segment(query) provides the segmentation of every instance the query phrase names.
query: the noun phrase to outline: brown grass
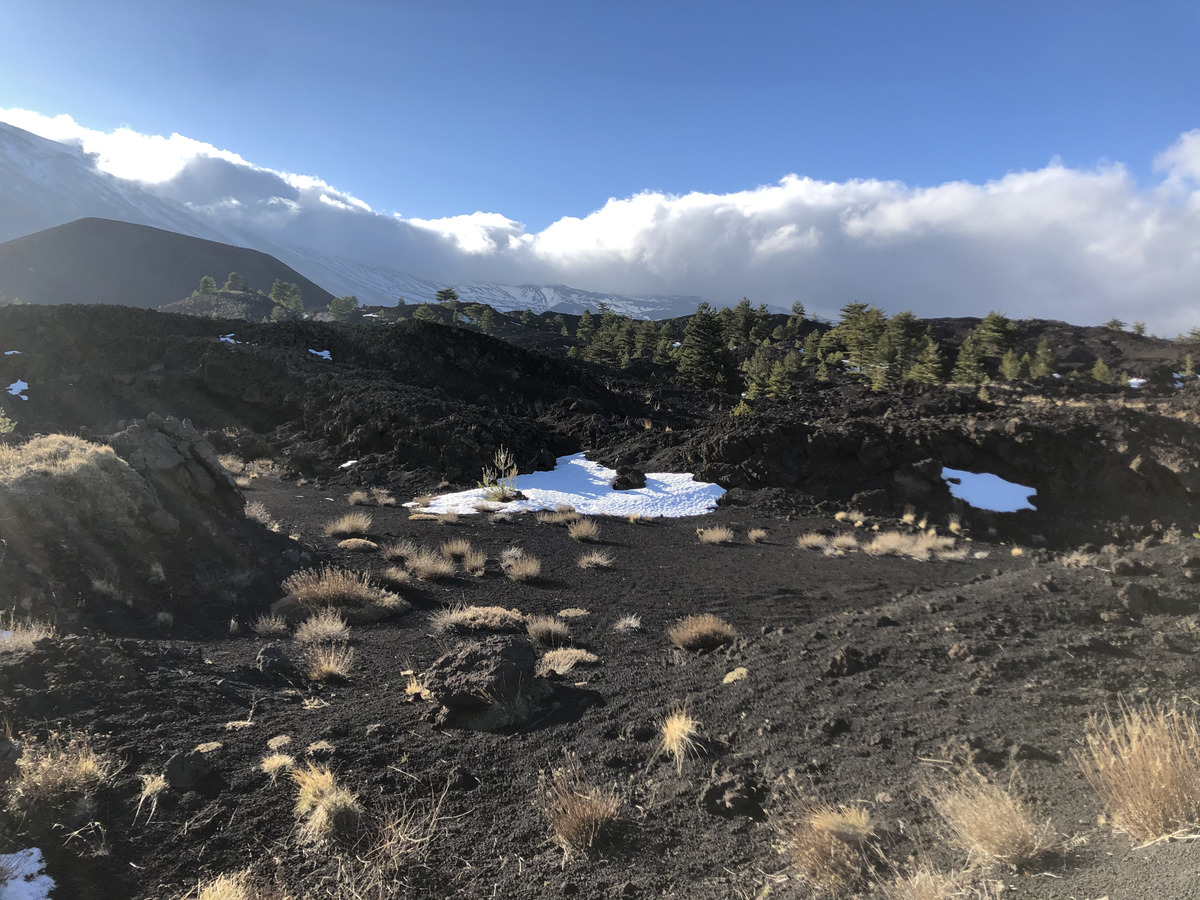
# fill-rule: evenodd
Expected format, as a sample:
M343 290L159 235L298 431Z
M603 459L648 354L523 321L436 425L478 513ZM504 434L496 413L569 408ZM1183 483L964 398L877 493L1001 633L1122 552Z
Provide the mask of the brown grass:
M283 582L283 590L294 595L303 606L314 608L331 606L338 607L393 606L400 598L371 584L367 575L343 569L326 567L320 570L308 569L295 573Z
M353 506L364 505L369 505L372 500L371 495L366 491L359 490L351 493L348 498L348 503Z
M412 576L406 569L396 566L389 566L382 571L378 576L381 581L391 587L400 587L412 584Z
M1139 842L1146 842L1186 829L1193 830L1200 822L1200 727L1193 715L1174 704L1134 707L1123 705L1117 718L1107 714L1089 721L1086 737L1086 752L1077 755L1085 776L1100 796L1115 826Z
M931 531L912 533L891 531L878 533L862 549L870 555L888 555L903 556L918 560L927 560L936 555L940 555L954 548L955 539L951 537L942 537Z
M431 623L435 630L460 632L479 631L516 632L525 629L525 618L517 609L507 609L497 606L460 606L441 610L433 614Z
M698 528L696 533L700 541L705 544L725 544L734 541L734 533L731 528L724 526L713 526L706 528Z
M310 651L308 674L310 679L314 681L323 681L347 678L354 659L354 650L344 644L333 643L317 645Z
M556 617L550 616L533 616L526 619L526 630L531 640L536 644L548 646L561 646L570 642L571 636L567 623Z
M709 614L702 614L682 618L669 628L667 633L671 643L680 648L688 650L711 649L730 643L737 639L738 633L733 627L715 615Z
M315 613L297 626L294 637L297 642L304 644L313 644L348 640L350 631L345 619L334 608L325 608Z
M1078 549L1064 555L1059 560L1060 564L1065 568L1075 568L1079 569L1094 566L1098 560L1098 556Z
M439 549L440 554L444 557L451 559L456 559L464 556L472 552L472 545L470 541L462 538L443 542Z
M806 802L795 817L785 817L780 825L781 848L798 878L817 891L838 891L856 888L863 882L871 867L872 855L871 840L874 834L867 809L859 806L835 807L820 803Z
M904 875L897 875L879 887L884 900L951 900L965 896L961 891L960 879L940 872L927 863L920 863L915 869Z
M600 527L595 521L590 519L581 518L571 522L567 526L568 536L572 539L578 541L585 542L598 540L600 536Z
M257 617L251 625L252 630L261 637L268 637L279 636L287 633L288 629L287 621L281 616L264 614Z
M413 542L408 540L402 540L382 547L381 552L384 559L390 562L401 561L418 552L420 548Z
M412 505L417 508L428 508L436 498L436 495L427 494L415 497L412 502Z
M570 757L564 766L553 771L548 779L543 778L542 788L544 797L543 807L551 832L566 854L585 851L604 839L616 823L621 804L613 789L603 790L587 784L582 780L577 761Z
M551 673L559 675L564 675L576 666L588 666L600 664L600 658L589 651L577 648L559 648L548 651L538 660L536 673L543 677Z
M768 533L764 528L751 528L747 534L747 538L750 543L759 543L767 539Z
M279 775L292 769L296 763L293 756L280 752L274 752L263 757L260 763L260 770L269 776L272 784L275 784Z
M11 611L6 615L0 614L0 632L7 632L0 635L0 651L30 650L36 642L43 639L52 638L56 635L56 630L52 625L34 620L16 620L15 611Z
M454 577L457 571L454 561L432 550L426 549L421 549L406 558L406 567L411 575L421 581L435 582Z
M324 530L325 536L342 538L347 537L361 537L368 533L372 523L372 517L366 513L350 513L332 521L325 526Z
M699 721L693 718L685 708L674 708L660 724L660 742L656 756L665 754L671 756L675 761L677 772L681 772L684 761L689 757L699 755L700 746L699 737Z
M393 507L397 505L397 501L394 497L387 489L377 488L370 488L371 499L377 506L386 507Z
M1036 824L1028 805L1014 792L988 780L977 771L968 770L942 783L931 785L927 791L934 808L946 823L952 840L967 852L971 863L999 863L1017 868L1024 867L1042 858L1053 846L1052 833L1048 824Z
M535 557L526 554L521 548L511 547L503 551L501 558L501 566L504 573L510 580L521 582L532 580L540 576L541 570L540 560Z
M25 814L43 809L51 810L60 809L78 798L89 800L117 773L117 762L111 755L94 750L89 737L79 734L51 734L44 743L27 736L22 738L22 754L17 763L17 771L7 785L7 807L16 813Z
M348 538L339 541L337 545L340 549L355 552L374 552L380 550L379 545L370 540L361 538Z
M612 554L605 551L592 551L579 557L577 564L579 568L586 569L590 569L602 567L609 567L614 563L614 558Z
M275 526L272 530L277 530L278 526L265 504L260 501L255 500L246 503L244 510L246 517L260 524L270 527Z
M613 627L617 632L624 632L637 631L641 629L641 619L639 615L635 614L628 614L618 619Z
M145 803L150 802L150 807L146 821L147 824L152 820L157 808L158 796L168 788L168 782L165 776L161 774L142 774L138 776L142 784L134 817L134 821L136 822Z
M535 517L536 521L540 524L563 524L568 525L581 519L581 514L576 511L575 508L569 505L559 505L554 511L544 510L538 512Z
M832 549L845 551L857 549L858 545L858 540L855 535L847 533L834 535L829 541L829 545Z
M447 525L456 524L459 520L459 515L457 511L448 511L437 514L435 521L440 525Z
M304 769L294 769L290 776L298 791L294 809L295 815L300 822L299 835L304 842L313 843L347 837L356 830L363 812L355 795L337 783L335 776L327 766L308 763Z
M462 556L462 564L464 569L473 577L482 577L486 571L487 556L483 551L473 549Z
M816 532L808 532L798 536L796 540L796 545L798 549L809 550L824 550L829 542L829 537Z

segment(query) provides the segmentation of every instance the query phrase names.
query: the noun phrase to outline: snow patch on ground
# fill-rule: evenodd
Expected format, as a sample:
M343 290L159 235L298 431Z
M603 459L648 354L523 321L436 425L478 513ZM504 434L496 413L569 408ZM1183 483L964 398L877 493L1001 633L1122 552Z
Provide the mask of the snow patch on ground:
M24 392L28 390L29 384L19 379L7 387L7 392L14 396L18 397L23 400L29 400Z
M22 352L18 350L8 350L10 351L5 351L4 355L7 356L18 355Z
M705 514L712 511L725 490L718 485L696 481L690 473L647 473L645 488L615 492L610 485L617 472L586 459L583 453L558 458L556 469L517 476L515 488L528 498L495 506L508 511L523 511L553 509L561 505L572 505L580 514L622 516L637 514L646 517L681 517ZM434 513L453 512L468 514L475 512L473 505L487 502L482 488L438 496L422 512Z
M1135 389L1139 389L1145 385L1148 381L1148 379L1139 377L1130 377L1128 380L1128 386Z
M1013 512L1025 509L1037 509L1028 500L1037 493L1036 489L1009 482L993 474L943 468L941 477L947 482L951 495L976 508L998 512Z
M55 885L54 880L42 873L44 862L40 848L31 848L11 854L0 854L0 873L9 874L8 880L0 884L0 900L48 900Z
M235 344L240 343L235 340L234 333L228 333L230 334L220 335L220 342L225 342L231 344Z
M345 462L339 466L339 469L346 469L351 467L357 464L358 460L353 459Z
M319 351L311 348L307 351L323 359L331 361L331 352L328 350Z

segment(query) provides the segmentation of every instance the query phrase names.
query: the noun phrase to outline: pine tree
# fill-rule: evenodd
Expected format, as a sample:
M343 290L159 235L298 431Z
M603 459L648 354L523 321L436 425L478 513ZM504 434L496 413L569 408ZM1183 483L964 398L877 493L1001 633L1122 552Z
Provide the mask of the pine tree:
M200 295L209 295L217 293L217 286L215 280L212 276L204 275L200 280L196 293Z
M1043 339L1037 346L1032 364L1030 368L1030 376L1034 378L1048 377L1054 374L1058 365L1057 355L1048 339Z
M1139 321L1135 321L1133 325L1133 334L1140 336L1144 336L1146 332L1146 326L1145 322Z
M998 358L1012 345L1017 325L1001 313L996 311L990 311L980 322L974 330L984 358Z
M1001 358L999 366L999 371L1002 378L1007 381L1016 381L1020 379L1024 373L1022 371L1021 361L1014 349L1010 348Z
M228 292L241 292L247 290L244 281L238 272L231 272L220 290Z
M766 346L761 344L743 366L746 380L746 398L755 399L768 395L774 364L772 351Z
M1187 377L1191 377L1195 375L1195 368L1194 359L1192 354L1187 354L1184 359L1184 364L1181 374Z
M1091 377L1095 380L1102 383L1111 383L1113 380L1113 374L1111 368L1106 364L1102 358L1098 357L1091 371Z
M1126 327L1126 323L1118 318L1113 318L1104 323L1103 327L1110 330L1117 331L1121 331Z
M327 310L333 321L346 322L357 315L359 311L359 302L356 296L350 295L333 298L328 305Z
M803 365L806 366L814 365L820 361L820 335L818 331L814 330L809 332L805 339L803 346Z
M481 312L478 319L478 324L483 333L488 334L494 333L496 325L496 316L494 310L489 306L485 306Z
M955 381L964 384L981 384L987 381L987 373L984 362L985 356L977 331L973 330L964 340L960 348L953 376Z
M585 309L582 314L576 328L576 338L586 346L591 342L595 332L595 327L592 314L589 310Z
M532 327L538 324L538 321L530 309L525 309L521 312L520 319L521 326Z
M791 314L783 327L785 336L792 337L798 334L800 329L803 325L806 311L803 302L797 301L791 306Z
M435 302L441 305L452 305L459 300L459 296L453 287L447 287L438 290L435 295Z
M272 313L273 320L278 321L275 317L278 312L281 318L291 318L303 315L304 307L299 287L295 284L276 279L273 284L269 297L274 304L276 308Z
M768 384L767 395L773 397L787 395L800 384L803 376L802 361L800 354L795 351L790 351L784 355L782 362L776 362L772 367L771 374Z
M885 332L886 346L880 355L887 358L878 360L892 369L889 373L890 380L897 382L910 379L910 373L923 347L924 333L920 321L916 315L910 311L904 311L897 314L888 321Z
M936 384L943 382L945 377L945 359L938 345L927 332L923 339L915 362L908 374L908 379L919 383Z
M719 319L707 302L701 302L687 324L679 352L678 377L684 383L699 390L724 390L728 387L731 362Z
M655 365L662 366L674 365L675 360L675 341L674 332L670 324L664 320L660 326L658 332L658 339L655 345L652 360Z

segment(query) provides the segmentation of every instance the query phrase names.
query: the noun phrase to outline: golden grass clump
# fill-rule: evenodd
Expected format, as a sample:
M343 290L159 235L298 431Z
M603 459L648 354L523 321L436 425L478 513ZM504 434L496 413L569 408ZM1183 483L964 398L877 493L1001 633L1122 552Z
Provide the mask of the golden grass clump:
M257 617L251 625L252 630L261 637L268 637L279 636L287 633L288 629L287 621L281 616L264 614Z
M577 666L585 666L598 665L600 661L599 657L589 651L578 648L558 648L546 652L538 661L536 671L538 675L544 677L551 673L562 676Z
M905 505L901 519L902 523L910 525L915 524L917 516L915 508L911 505Z
M463 568L473 577L482 577L486 571L487 556L482 550L472 549L463 555L461 560Z
M845 551L858 549L858 540L855 535L847 533L834 535L829 541L829 545L832 549Z
M399 612L408 608L408 604L397 595L372 585L367 574L331 567L326 567L320 570L306 569L289 576L282 585L284 591L293 595L302 606L314 609L325 607L336 607L345 609L374 608L383 611Z
M501 558L501 566L507 578L511 580L521 582L533 580L540 576L541 570L541 563L539 559L527 554L520 548L511 547L503 551Z
M370 540L361 538L348 538L339 541L337 545L340 549L355 552L374 552L380 550L379 545Z
M700 751L699 732L700 723L684 708L674 708L660 724L660 743L655 755L670 755L675 761L677 772L681 772L684 761L690 756L698 756Z
M873 855L871 841L874 834L868 811L860 806L834 807L826 804L809 802L803 805L799 814L782 822L780 848L788 859L792 869L799 878L817 891L834 891L857 888L871 869Z
M1099 795L1114 825L1139 842L1146 842L1200 825L1200 727L1193 715L1174 704L1134 707L1123 706L1116 718L1108 714L1090 720L1086 735L1086 749L1078 758L1086 778Z
M552 616L532 616L526 619L526 630L530 638L534 643L548 646L561 646L570 642L571 636L568 624L559 618Z
M435 521L440 525L447 525L456 524L459 520L459 513L453 510L436 514Z
M751 528L747 534L747 538L750 543L761 543L767 538L768 532L762 528Z
M724 526L713 526L706 528L697 528L697 535L700 541L705 544L725 544L734 541L734 533L731 528Z
M554 511L544 510L538 512L535 517L538 524L558 524L569 525L581 519L581 514L572 506L564 504L558 506Z
M447 558L454 559L463 557L473 550L470 540L460 538L444 542L440 546L439 551L442 556Z
M370 492L372 501L375 505L383 507L393 507L397 505L397 501L393 495L387 490L382 488L373 487Z
M338 784L333 772L326 766L308 763L304 769L294 769L291 773L291 778L297 789L297 797L294 809L296 817L301 820L299 833L302 840L311 843L347 837L357 828L362 814L362 809L353 793Z
M940 872L927 863L922 863L906 874L898 874L889 881L882 884L879 889L882 893L884 900L951 900L962 897L960 879Z
M554 769L548 779L543 776L542 790L544 795L543 808L551 831L565 854L586 851L602 841L616 823L620 810L620 800L612 789L604 790L584 783L577 762L572 756L562 768Z
M315 613L297 626L294 637L297 642L304 644L315 644L323 642L346 641L349 637L349 628L344 618L334 608L325 608Z
M410 574L419 580L424 581L434 582L453 577L457 570L453 560L435 551L428 549L421 549L406 558L406 566Z
M17 763L17 771L7 785L7 807L16 813L25 814L44 809L50 810L59 809L79 798L89 800L117 773L117 762L111 755L94 750L89 737L79 734L60 735L52 733L43 743L27 736L21 737L22 754Z
M369 505L372 500L371 495L366 491L358 490L351 493L348 497L348 503L353 506L364 505Z
M400 540L384 546L381 549L381 553L385 560L390 562L403 561L420 550L417 544L409 540Z
M579 568L586 569L590 569L604 567L610 567L614 561L614 557L609 553L605 551L592 551L579 557L577 564Z
M796 540L796 545L798 549L809 550L824 550L829 542L828 537L816 532L808 532L798 536Z
M954 548L955 538L938 536L933 530L914 534L896 531L878 532L862 549L870 555L886 555L905 556L917 560L927 560L936 555L940 556Z
M946 823L953 841L966 851L971 861L981 863L999 863L1016 868L1024 867L1042 858L1053 846L1053 835L1048 823L1036 824L1028 806L1014 791L989 781L976 770L968 770L945 782L931 785L927 792L935 809Z
M0 615L0 652L7 650L13 651L31 649L36 642L43 639L52 638L56 635L56 630L52 625L34 620L18 620L13 610L6 615Z
M339 538L364 536L368 533L372 523L372 517L366 513L350 513L332 521L325 526L324 531L326 536Z
M280 750L291 743L292 739L289 735L278 735L271 738L267 741L268 748L274 751Z
M641 629L641 619L639 615L635 614L628 614L619 618L613 626L615 631L622 632L626 632L637 631Z
M389 566L379 573L378 579L390 587L396 588L411 585L412 581L412 575L405 569L398 566Z
M474 631L518 632L525 629L525 618L517 609L508 609L498 606L458 606L440 610L432 616L431 623L436 631L469 632Z
M567 526L568 536L572 539L578 541L585 542L598 540L600 536L600 528L597 522L591 519L581 518L571 522Z
M738 631L714 614L706 614L683 617L668 629L667 634L672 644L684 650L713 649L732 642L738 638Z
M292 769L296 763L293 756L280 752L274 752L263 756L260 765L260 770L269 776L272 784L275 784L279 775Z
M138 776L142 785L134 817L135 823L145 803L150 802L150 809L146 820L147 824L152 820L157 808L158 796L168 788L168 782L164 774L142 774Z
M310 679L314 681L325 681L335 679L345 679L348 675L355 655L353 649L344 644L336 643L327 643L314 646L310 653L308 673Z
M269 527L279 525L274 520L266 505L260 501L254 500L246 503L244 510L246 517L258 523Z
M1059 558L1060 564L1065 568L1074 568L1079 569L1093 566L1097 563L1098 556L1078 549Z

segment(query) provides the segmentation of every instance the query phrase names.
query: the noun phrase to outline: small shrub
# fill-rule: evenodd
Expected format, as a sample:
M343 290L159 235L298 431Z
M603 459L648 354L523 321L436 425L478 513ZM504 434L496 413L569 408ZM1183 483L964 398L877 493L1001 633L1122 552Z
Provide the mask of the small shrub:
M325 681L335 679L344 679L348 676L354 657L353 649L343 644L332 643L315 646L310 653L308 674L310 679L314 681Z
M256 618L251 627L256 634L262 637L268 637L279 636L287 633L288 627L286 620L282 616L264 614Z
M349 628L344 618L334 608L325 608L314 614L297 626L295 633L295 640L300 643L307 644L349 640Z
M539 511L534 518L540 524L556 524L569 525L583 518L572 505L563 504L556 507L553 511L545 510Z
M591 569L601 567L610 567L614 561L614 557L609 553L605 551L592 551L581 556L578 560L577 564L579 568L586 569Z
M656 756L664 754L670 755L675 761L677 772L681 772L685 759L699 754L700 744L698 739L700 723L683 708L676 708L670 712L660 725L660 743Z
M543 778L542 791L544 796L543 807L551 832L566 854L591 848L605 837L617 820L620 809L620 801L612 790L602 790L583 782L577 761L570 757L564 766L553 771L548 779Z
M440 525L447 525L456 524L459 520L459 515L457 511L449 511L445 512L439 513L436 516L436 522Z
M834 891L857 888L871 868L872 858L870 843L873 833L867 809L856 806L835 808L824 804L806 803L796 817L784 817L781 823L781 849L788 858L792 869L800 879L818 891Z
M1080 550L1076 550L1059 558L1060 564L1065 568L1074 568L1078 569L1090 567L1095 565L1098 559L1097 555Z
M639 615L635 614L628 614L618 619L613 627L617 632L624 632L637 631L641 629L641 619Z
M292 770L291 777L297 789L297 797L294 809L296 817L302 821L298 832L302 840L310 843L347 837L357 828L363 811L355 795L337 783L336 778L328 767L308 763L304 769Z
M246 503L244 510L246 517L260 524L270 527L273 525L278 526L265 504L260 501L255 500Z
M845 533L833 536L828 545L835 550L847 551L857 549L858 545L858 541L854 534Z
M747 538L750 543L759 543L767 539L768 533L765 529L759 528L751 528L747 534Z
M412 583L412 576L406 569L396 566L389 566L382 571L379 575L379 579L390 587L403 587Z
M568 524L567 529L568 535L571 539L583 542L598 540L600 535L600 529L598 524L594 520L581 518Z
M269 776L272 784L275 784L280 774L293 768L295 764L295 760L293 756L280 752L274 752L263 757L260 764L260 770Z
M1100 797L1115 826L1129 834L1135 841L1146 842L1186 828L1192 831L1200 822L1200 727L1194 717L1174 704L1134 707L1123 706L1115 719L1107 713L1089 721L1086 737L1086 751L1078 756L1083 772Z
M669 628L667 633L670 640L675 646L685 650L712 649L732 642L738 638L738 631L715 615L707 614L685 617Z
M1051 833L1048 825L1036 825L1027 806L1015 793L987 780L974 770L965 772L945 783L933 785L927 791L935 809L947 824L953 840L975 860L1000 863L1019 868L1041 859L1052 846Z
M407 557L406 564L409 573L414 577L422 581L434 582L453 577L456 572L456 566L452 560L434 551L426 549L422 549Z
M372 523L372 517L365 513L349 513L327 524L324 530L326 536L339 538L364 536L368 533Z
M415 497L411 504L417 508L428 508L437 497L433 495L428 494Z
M16 620L15 611L11 611L6 615L0 615L0 651L29 650L39 640L53 638L56 634L55 628L51 624L30 620Z
M714 527L702 528L697 529L697 534L701 542L705 544L724 544L732 542L734 538L734 533L732 529L725 526L712 526Z
M87 736L77 734L61 735L51 734L45 742L39 742L27 736L22 738L22 754L17 763L17 772L7 785L7 805L11 811L21 814L28 814L41 809L58 810L79 799L89 802L117 771L117 762L112 756L95 750Z
M222 454L217 457L219 463L231 474L235 475L242 474L245 469L245 464L241 459L234 455L230 454Z
M570 641L570 631L567 623L558 618L551 616L531 616L526 621L526 630L531 640L536 644L552 646L562 646Z
M955 539L951 537L942 537L931 531L912 534L903 532L893 531L877 533L868 544L863 546L863 551L871 555L887 555L906 556L916 560L927 560L936 555L940 556L954 547Z
M476 631L517 632L525 629L525 617L517 610L494 606L460 606L435 612L430 622L437 631L453 631L457 632Z
M513 453L502 446L495 452L492 465L484 467L479 487L483 489L485 499L492 502L508 502L516 498L516 480L518 476L518 470Z
M547 652L538 660L536 673L543 677L551 673L559 675L564 675L578 665L598 665L601 659L591 652L578 648L558 648Z

